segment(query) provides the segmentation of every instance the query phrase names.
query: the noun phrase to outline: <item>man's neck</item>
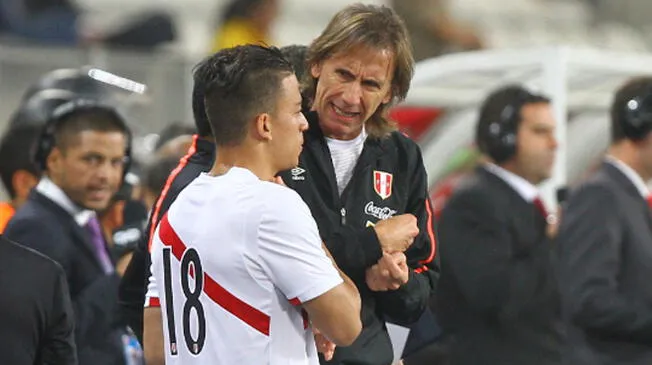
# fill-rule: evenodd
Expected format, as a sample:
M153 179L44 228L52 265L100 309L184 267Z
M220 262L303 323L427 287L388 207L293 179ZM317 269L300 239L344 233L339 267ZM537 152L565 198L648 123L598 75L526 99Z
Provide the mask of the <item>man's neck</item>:
M518 167L516 163L512 161L509 161L499 165L497 163L496 165L509 172L527 181L534 186L538 186L541 182L541 181L528 176L521 171Z
M625 143L613 145L609 148L608 154L621 162L625 164L633 170L645 181L651 180L652 176L643 169L640 165L637 150L636 152L635 147Z
M237 167L247 169L256 175L260 180L271 181L278 172L271 167L264 156L256 151L248 148L228 148L220 147L216 155L216 159L209 173L210 175L217 176L225 174L233 167Z

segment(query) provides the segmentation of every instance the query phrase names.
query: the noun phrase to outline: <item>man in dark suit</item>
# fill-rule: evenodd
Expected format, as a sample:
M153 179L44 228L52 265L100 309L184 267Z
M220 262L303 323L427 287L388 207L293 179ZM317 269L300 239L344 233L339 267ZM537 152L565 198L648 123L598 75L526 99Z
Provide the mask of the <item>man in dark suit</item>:
M110 107L84 100L75 100L61 106L55 110L51 119L46 125L38 143L37 162L43 170L44 175L23 205L9 222L5 231L6 237L44 254L59 263L65 271L75 314L75 336L80 364L107 365L123 364L125 360L122 339L124 332L120 329L116 320L119 273L115 272L95 211L104 210L121 184L129 141L129 130L120 116Z
M492 93L482 105L477 129L476 142L487 161L463 181L443 210L438 228L441 257L441 275L436 298L440 322L450 337L450 357L452 365L473 365L477 364L508 365L560 364L562 335L559 297L551 260L551 245L548 235L547 219L552 220L539 199L537 185L550 177L557 145L554 134L556 125L549 100L542 96L533 94L518 86L507 86Z
M566 363L574 365L605 365L652 364L652 358L652 267L652 219L649 205L650 193L645 182L652 179L652 77L633 79L618 90L611 108L612 143L605 160L594 175L572 192L565 208L558 239L559 269L564 317L569 323L569 339Z
M2 354L2 363L11 364L50 364L73 365L77 364L76 352L73 333L74 321L65 275L60 266L50 259L34 251L12 242L0 235L0 308L0 341L7 350Z

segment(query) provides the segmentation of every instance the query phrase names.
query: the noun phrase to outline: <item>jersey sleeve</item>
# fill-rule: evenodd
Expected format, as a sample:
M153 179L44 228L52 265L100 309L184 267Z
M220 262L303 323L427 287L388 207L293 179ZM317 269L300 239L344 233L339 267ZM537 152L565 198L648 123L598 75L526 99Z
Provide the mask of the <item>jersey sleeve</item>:
M317 226L307 206L296 193L288 188L278 186L267 196L259 228L258 253L262 267L270 277L275 286L285 295L287 299L295 304L304 303L320 296L343 282L332 262L323 249Z
M145 296L144 307L160 307L160 299L159 291L155 275L162 259L161 254L161 245L158 239L152 239L151 256L151 264L146 272L147 278L147 290ZM155 237L157 238L158 232L158 227L155 232Z

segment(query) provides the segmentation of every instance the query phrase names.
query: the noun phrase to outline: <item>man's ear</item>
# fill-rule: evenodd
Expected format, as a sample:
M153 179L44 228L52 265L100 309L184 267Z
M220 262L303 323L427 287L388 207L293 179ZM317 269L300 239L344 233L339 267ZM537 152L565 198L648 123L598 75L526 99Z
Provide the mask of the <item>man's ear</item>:
M12 177L12 185L17 199L25 200L29 194L31 190L38 182L38 178L30 172L21 169L15 172Z
M256 116L255 125L255 129L257 137L263 140L272 140L272 131L271 118L268 113L263 113Z
M310 69L312 77L317 78L319 78L321 74L322 68L322 67L321 63L315 63L317 64L313 64Z
M63 168L63 154L60 148L54 147L49 154L46 159L46 166L48 171L55 174Z

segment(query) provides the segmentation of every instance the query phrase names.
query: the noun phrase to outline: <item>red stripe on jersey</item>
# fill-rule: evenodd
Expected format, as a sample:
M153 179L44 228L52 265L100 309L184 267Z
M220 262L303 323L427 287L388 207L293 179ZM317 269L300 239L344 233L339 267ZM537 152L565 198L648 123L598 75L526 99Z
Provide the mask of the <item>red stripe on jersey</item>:
M160 307L160 299L156 297L150 297L147 302L145 306L146 307Z
M424 265L423 266L414 270L414 272L418 274L428 270L427 264L431 262L434 258L436 250L436 240L432 227L433 215L430 200L427 196L425 204L427 216L427 231L429 239L431 243L430 252L429 256L426 259L419 261L419 264Z
M159 197L154 206L154 208L150 218L150 228L148 244L148 251L151 252L151 245L157 225L162 204L165 199L170 188L177 176L186 165L191 156L196 152L198 135L196 133L193 137L192 143L185 155L180 159L178 164L168 177Z
M420 264L425 265L431 262L434 258L436 250L436 240L435 235L433 229L433 215L430 200L427 196L426 198L425 205L426 205L427 219L427 229L428 237L431 243L430 248L430 253L428 257L424 260L420 261Z
M304 330L308 328L310 323L308 312L304 310L306 309L302 309L301 314L302 314Z
M303 322L304 329L307 329L309 326L309 318L308 313L304 310L306 309L301 309L301 311ZM299 299L295 297L289 300L290 304L294 306L298 306L302 305L302 304Z
M248 325L265 335L269 336L270 326L270 317L264 313L244 302L229 292L204 272L204 286L203 290L211 300ZM162 218L159 225L159 236L164 245L170 246L173 254L180 261L187 248L171 226L166 213Z

